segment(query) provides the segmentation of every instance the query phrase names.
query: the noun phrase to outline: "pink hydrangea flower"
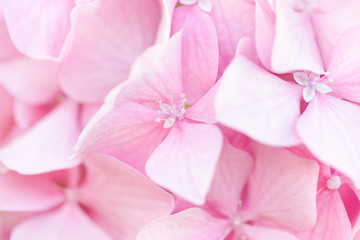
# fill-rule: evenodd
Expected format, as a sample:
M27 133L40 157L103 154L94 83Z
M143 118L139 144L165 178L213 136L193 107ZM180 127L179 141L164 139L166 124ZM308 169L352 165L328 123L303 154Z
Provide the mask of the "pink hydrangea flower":
M297 240L295 236L286 230L293 229L302 230L311 229L316 222L315 203L318 174L319 168L315 161L303 159L283 149L266 147L257 144L252 147L255 160L253 172L253 158L247 153L225 144L212 186L203 209L197 208L190 208L179 213L156 220L146 226L138 235L137 240L175 239L215 239L258 239Z
M92 239L96 240L121 239L133 239L141 228L153 219L169 214L173 208L173 196L156 186L138 172L116 159L103 155L94 155L86 158L85 165L75 168L41 175L29 176L20 175L14 172L9 172L0 176L0 211L9 212L11 218L11 212L29 212L34 214L12 227L11 240L25 239L31 236L36 236L39 240L57 237L69 239Z

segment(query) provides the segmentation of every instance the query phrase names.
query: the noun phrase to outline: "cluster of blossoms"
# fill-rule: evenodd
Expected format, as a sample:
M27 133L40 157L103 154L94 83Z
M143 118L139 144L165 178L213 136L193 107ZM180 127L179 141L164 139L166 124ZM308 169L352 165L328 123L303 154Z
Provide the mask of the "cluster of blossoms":
M54 0L0 0L0 240L317 240L360 240L360 0Z

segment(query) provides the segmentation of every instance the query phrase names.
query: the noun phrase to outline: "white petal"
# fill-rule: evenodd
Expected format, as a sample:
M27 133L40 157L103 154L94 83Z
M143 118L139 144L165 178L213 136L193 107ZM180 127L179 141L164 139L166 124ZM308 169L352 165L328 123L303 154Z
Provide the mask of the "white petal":
M303 95L305 102L310 102L313 98L315 95L315 90L314 88L306 87L303 90Z
M180 3L186 5L190 5L194 4L199 0L180 0Z
M301 85L306 86L308 85L308 81L309 79L306 73L304 72L295 72L293 75L294 78L297 83Z
M166 120L165 121L163 125L164 128L169 128L173 126L175 122L175 118L169 118Z
M320 82L318 82L315 87L317 91L323 94L327 93L332 92L332 90L327 84Z
M198 1L199 6L203 11L207 12L211 12L212 6L212 4L210 0L199 0L199 3Z

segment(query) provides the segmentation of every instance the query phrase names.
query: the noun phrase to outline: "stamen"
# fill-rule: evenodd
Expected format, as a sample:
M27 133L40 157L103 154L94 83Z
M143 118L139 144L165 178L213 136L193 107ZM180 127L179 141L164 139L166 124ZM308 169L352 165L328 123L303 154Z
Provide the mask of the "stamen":
M69 188L64 188L65 195L67 200L70 201L76 201L76 194L74 190Z
M327 72L321 77L317 74L313 73L309 71L304 71L306 72L297 72L293 74L295 81L299 84L303 86L305 86L303 90L303 97L305 101L306 102L310 102L313 98L314 97L316 92L318 92L322 95L333 91L332 90L326 83L331 82L329 78L327 81L323 81L331 74Z
M327 181L327 188L330 190L334 190L339 189L342 183L340 177L336 175L332 175Z
M169 94L169 98L170 104L164 103L161 101L156 101L159 105L160 110L156 111L160 114L167 115L168 117L164 119L158 118L154 120L159 123L159 122L164 121L163 127L165 128L169 128L173 126L177 118L182 121L184 117L184 113L186 112L185 107L186 98L184 93L180 94L181 98L180 102L178 104L174 104L174 96L173 94Z

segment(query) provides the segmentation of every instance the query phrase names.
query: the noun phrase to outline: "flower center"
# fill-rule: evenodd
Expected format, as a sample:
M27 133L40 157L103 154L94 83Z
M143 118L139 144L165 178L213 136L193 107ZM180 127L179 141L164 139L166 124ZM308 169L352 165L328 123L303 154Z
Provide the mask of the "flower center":
M342 183L340 177L336 175L332 175L327 181L327 188L330 190L335 190L339 189Z
M321 78L319 74L314 73L307 71L305 72L297 72L293 74L295 81L299 84L303 86L305 86L303 90L303 97L305 101L306 102L310 102L313 98L314 97L316 92L318 92L322 94L326 94L327 93L332 92L332 89L326 84L332 81L332 79L328 79L327 81L323 81L330 75L327 71Z
M171 93L169 96L170 102L170 104L164 103L160 100L156 101L159 105L160 110L158 110L158 113L167 116L166 118L158 118L154 121L159 122L159 123L163 121L164 122L163 127L165 128L169 128L173 126L177 117L180 121L184 119L184 113L186 112L185 107L186 100L185 95L186 94L181 94L181 98L179 102L175 105L173 98L174 97Z
M77 199L75 190L74 190L70 188L64 188L64 190L67 202L68 201L76 201Z

